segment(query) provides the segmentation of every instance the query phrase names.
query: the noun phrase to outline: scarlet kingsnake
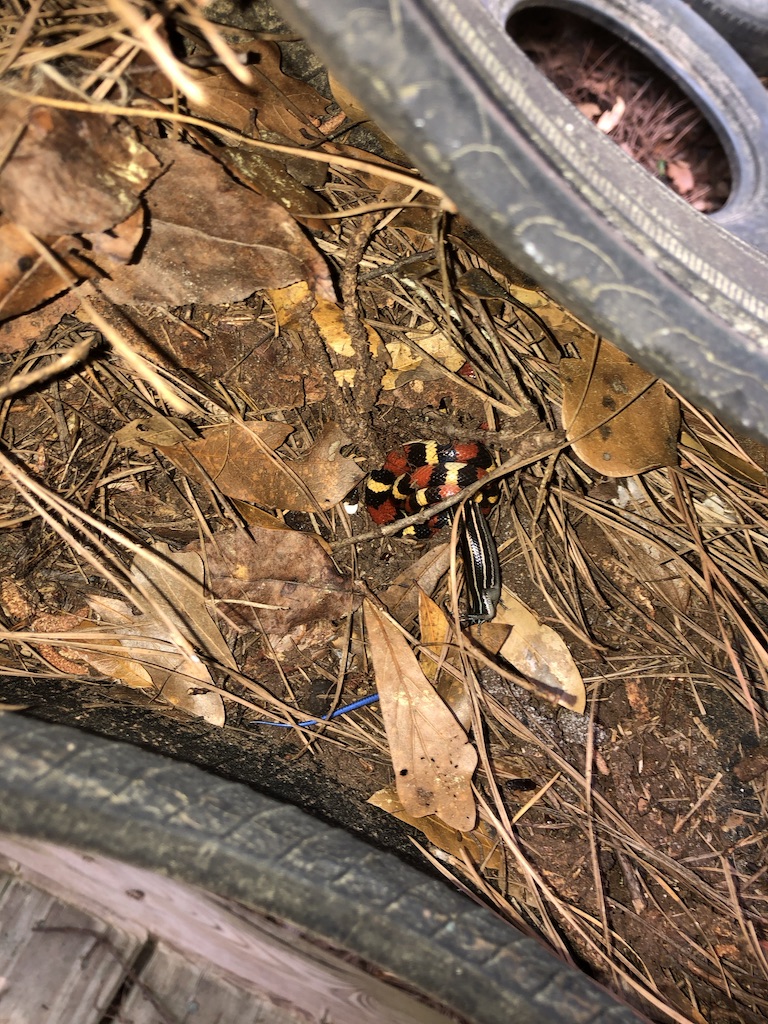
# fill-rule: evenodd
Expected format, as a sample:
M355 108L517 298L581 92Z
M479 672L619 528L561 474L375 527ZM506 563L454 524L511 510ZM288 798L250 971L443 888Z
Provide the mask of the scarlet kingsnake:
M409 443L389 453L382 468L371 473L366 484L365 499L368 511L375 524L384 525L414 514L427 507L459 493L462 489L485 476L493 463L491 453L484 445L475 442L438 444L434 441ZM435 515L425 523L406 527L402 532L403 536L420 539L430 537L438 530L452 521L453 510L449 509ZM494 483L475 494L473 498L484 515L488 514L499 498L498 486Z
M431 505L459 493L463 488L481 479L493 464L491 453L480 443L452 443L440 445L433 441L410 443L389 453L382 469L373 472L368 479L365 496L367 508L374 522L383 525L414 514ZM459 534L467 588L467 609L463 619L467 625L483 623L494 618L501 593L501 575L497 550L486 517L499 497L498 485L494 481L467 500ZM433 515L426 523L403 528L402 535L419 538L428 537L452 520L453 508Z

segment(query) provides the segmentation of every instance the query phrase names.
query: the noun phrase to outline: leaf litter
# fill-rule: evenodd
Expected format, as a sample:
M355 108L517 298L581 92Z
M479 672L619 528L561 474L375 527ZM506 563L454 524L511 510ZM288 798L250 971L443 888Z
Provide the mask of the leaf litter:
M197 718L242 751L271 750L273 763L311 761L304 784L324 779L324 814L334 816L340 786L354 785L360 816L368 801L412 829L431 859L503 915L583 964L657 1020L759 1021L768 1007L765 865L768 807L764 746L768 681L766 451L685 404L591 332L472 232L407 166L366 159L363 146L403 159L380 135L345 121L324 92L285 73L277 46L250 30L209 25L184 44L241 70L190 70L152 34L112 73L131 26L87 1L78 11L42 5L70 59L63 91L40 18L0 42L11 66L0 87L30 93L29 68L39 71L30 101L6 97L0 131L15 142L0 174L0 341L3 395L0 562L3 570L0 704L56 714L68 688L115 713L131 708L130 739L159 717L178 736ZM505 498L493 522L506 587L497 620L463 633L453 611L463 606L461 572L447 535L419 547L370 529L347 493L399 443L428 437L484 440L504 464ZM590 114L621 134L637 112L613 97ZM378 690L381 706L328 720L331 713ZM685 157L676 156L666 174L687 192ZM83 138L71 167L61 167L72 130ZM80 59L83 23L100 27ZM261 54L254 66L240 64L234 51Z

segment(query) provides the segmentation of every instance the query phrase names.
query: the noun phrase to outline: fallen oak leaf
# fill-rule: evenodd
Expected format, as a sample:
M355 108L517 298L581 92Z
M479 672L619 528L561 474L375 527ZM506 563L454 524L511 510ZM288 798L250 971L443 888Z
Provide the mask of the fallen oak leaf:
M434 814L447 825L463 832L472 831L477 813L471 782L477 763L477 754L465 731L425 676L414 653L395 622L367 599L364 604L366 628L384 723L390 748L398 796L406 812L416 818Z

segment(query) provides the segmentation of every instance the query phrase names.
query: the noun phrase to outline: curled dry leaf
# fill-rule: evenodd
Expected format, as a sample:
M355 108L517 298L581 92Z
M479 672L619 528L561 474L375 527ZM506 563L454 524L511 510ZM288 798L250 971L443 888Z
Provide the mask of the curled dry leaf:
M396 778L397 794L407 814L417 818L435 814L446 825L464 832L471 832L476 820L476 809L471 782L477 763L477 753L470 743L465 731L425 676L415 655L394 621L370 602L365 601L365 621L380 703Z
M248 530L236 529L216 534L205 548L206 563L210 573L209 585L221 613L236 625L247 630L257 629L282 637L293 629L322 620L336 620L349 614L360 604L350 579L339 572L315 535L293 531L268 529L252 526Z
M493 871L500 870L503 865L504 857L498 841L493 838L490 828L485 822L480 822L471 832L462 832L450 827L438 818L433 816L415 817L406 811L397 794L396 788L392 786L378 791L369 798L368 802L421 831L433 845L454 857L462 865L466 856L476 865L482 864L488 869Z
M586 701L586 693L582 677L564 641L551 627L541 623L535 613L514 595L507 587L503 585L501 598L495 622L512 625L512 631L500 650L500 656L513 666L532 683L531 688L546 698L580 714L584 712Z
M351 442L336 423L326 424L314 444L301 459L286 460L271 453L285 441L292 428L268 421L243 423L228 423L213 427L202 440L182 441L171 447L156 446L188 475L212 481L221 493L238 500L284 510L310 512L332 508L363 478L364 472L355 461L342 455L340 450Z
M380 598L388 609L401 623L406 624L415 619L418 612L421 592L431 595L450 566L450 543L444 542L431 547L414 563L410 563L395 579Z
M214 160L180 143L165 143L158 150L172 166L148 191L146 197L151 217L151 229L139 261L129 266L105 264L111 279L102 283L103 292L114 302L129 305L152 304L176 306L191 302L215 305L241 301L260 289L277 288L299 281L307 281L315 293L332 299L334 295L328 268L323 258L283 207L232 180Z
M575 453L593 469L604 475L614 477L635 475L656 467L677 464L677 440L680 427L680 412L678 400L668 393L665 387L607 341L579 342L582 359L564 359L559 362L564 391L562 412L564 426Z
M137 616L133 615L130 606L125 602L99 597L90 599L91 608L106 622L113 626L112 634L126 651L124 666L116 666L117 656L110 650L99 649L89 661L100 671L104 671L128 685L141 686L142 675L148 675L152 685L163 699L192 715L202 717L211 724L222 726L226 720L222 697L212 690L213 680L199 652L207 659L229 668L236 668L233 657L208 610L203 587L203 564L199 554L184 551L170 556L162 545L157 552L143 552L136 556L131 571L131 578L137 589L137 602L143 611Z
M472 705L466 680L461 673L461 664L453 637L452 625L442 608L425 593L419 589L419 621L422 652L419 657L425 676L434 684L438 693L448 706L464 729L469 729L472 721ZM453 671L440 671L446 664ZM427 651L434 657L428 656Z

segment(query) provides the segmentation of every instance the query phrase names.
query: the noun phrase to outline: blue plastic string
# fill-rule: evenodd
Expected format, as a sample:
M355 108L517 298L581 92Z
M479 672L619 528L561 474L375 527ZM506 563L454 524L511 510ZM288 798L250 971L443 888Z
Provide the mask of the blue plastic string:
M373 704L379 700L378 694L373 694L336 709L329 715L320 719L313 719L297 723L298 727L310 727L335 718L366 706ZM285 728L294 728L293 724L262 720L250 723L250 725L264 725Z

